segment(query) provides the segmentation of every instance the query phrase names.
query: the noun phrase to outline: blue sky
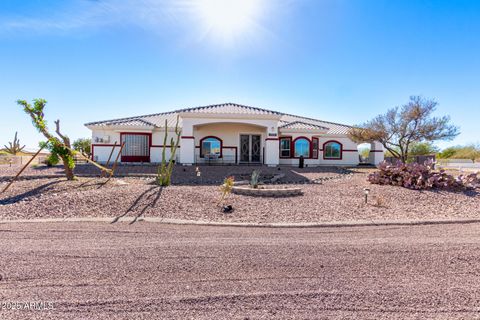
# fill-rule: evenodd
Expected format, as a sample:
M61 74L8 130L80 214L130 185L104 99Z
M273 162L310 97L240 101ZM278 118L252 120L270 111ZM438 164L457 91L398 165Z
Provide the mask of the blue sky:
M480 1L446 0L249 0L255 9L228 30L221 23L227 23L210 10L206 14L197 2L212 0L0 0L0 146L11 140L15 131L19 131L21 141L34 148L43 137L37 133L15 102L19 98L30 100L39 96L48 100L46 115L51 125L60 117L65 133L74 138L90 136L83 124L90 121L167 111L179 108L226 102L234 102L349 124L359 124L392 107L407 102L410 95L421 95L439 101L438 115L450 114L453 122L461 127L462 134L455 140L440 146L480 142Z

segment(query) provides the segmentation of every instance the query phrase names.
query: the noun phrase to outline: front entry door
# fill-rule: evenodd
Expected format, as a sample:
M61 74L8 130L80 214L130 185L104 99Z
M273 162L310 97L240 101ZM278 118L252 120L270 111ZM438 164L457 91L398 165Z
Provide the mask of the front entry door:
M261 163L261 135L240 135L240 162L257 163Z

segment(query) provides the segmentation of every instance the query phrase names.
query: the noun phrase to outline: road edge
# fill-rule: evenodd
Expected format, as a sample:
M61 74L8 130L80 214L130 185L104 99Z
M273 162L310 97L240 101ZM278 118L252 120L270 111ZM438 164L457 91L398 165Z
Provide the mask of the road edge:
M118 219L115 217L79 217L77 218L48 218L0 220L0 224L40 223L84 222L103 222L112 224L119 223L135 223L144 222L159 223L173 225L213 226L226 227L245 227L268 228L329 228L352 227L394 226L407 226L430 225L453 224L463 224L480 223L480 219L457 219L423 220L397 220L367 221L363 220L359 221L337 221L327 222L305 223L285 223L281 222L275 223L254 223L232 222L173 219L156 217L142 217L138 218L130 217L123 217Z

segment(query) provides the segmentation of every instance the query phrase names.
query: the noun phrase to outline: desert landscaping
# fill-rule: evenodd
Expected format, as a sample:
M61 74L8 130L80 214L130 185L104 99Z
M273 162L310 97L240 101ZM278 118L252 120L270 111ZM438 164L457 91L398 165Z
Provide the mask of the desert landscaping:
M284 222L292 223L307 222L410 220L477 218L480 212L480 193L478 189L452 191L440 190L413 190L396 186L377 185L367 182L367 175L375 169L322 167L301 169L290 167L273 168L249 166L214 166L186 167L176 166L172 176L172 187L159 187L155 182L155 166L119 166L117 176L109 180L101 178L97 169L89 165L79 165L75 168L78 181L67 181L64 177L62 168L41 166L28 168L22 175L0 198L0 220L19 219L91 217L127 218L158 217L163 218L202 221L263 223ZM253 170L259 169L263 177L270 178L276 175L281 177L274 184L278 187L288 186L302 188L303 195L291 197L260 197L231 194L224 203L233 205L233 212L223 213L218 202L221 196L220 187L225 177L234 176L236 181L248 180ZM0 189L4 187L16 173L18 167L1 166L0 171ZM365 204L365 188L369 189L368 200ZM196 170L201 172L200 177L196 175Z

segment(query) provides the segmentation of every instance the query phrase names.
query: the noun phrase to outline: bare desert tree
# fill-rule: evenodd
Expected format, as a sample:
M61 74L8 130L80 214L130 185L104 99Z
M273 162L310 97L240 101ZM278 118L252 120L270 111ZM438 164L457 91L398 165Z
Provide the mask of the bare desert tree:
M380 115L362 125L352 128L349 132L349 136L352 141L358 143L378 141L395 157L406 163L412 145L423 142L432 142L442 140L451 140L459 134L459 128L450 123L450 116L436 117L432 115L436 108L438 102L417 96L412 96L407 104L388 110L386 114Z
M33 106L25 100L17 100L17 104L23 107L23 110L31 117L33 125L37 128L37 130L47 138L48 147L52 155L62 158L63 163L67 180L75 180L73 169L74 169L75 165L73 152L71 150L70 139L60 131L60 120L54 121L56 128L55 132L60 139L54 136L47 127L44 117L44 109L47 101L43 99L33 99Z
M17 133L19 132L15 132L14 140L11 142L9 142L9 146L3 146L5 147L5 151L13 155L16 155L22 151L25 147L25 145L21 146L20 141L17 137Z

